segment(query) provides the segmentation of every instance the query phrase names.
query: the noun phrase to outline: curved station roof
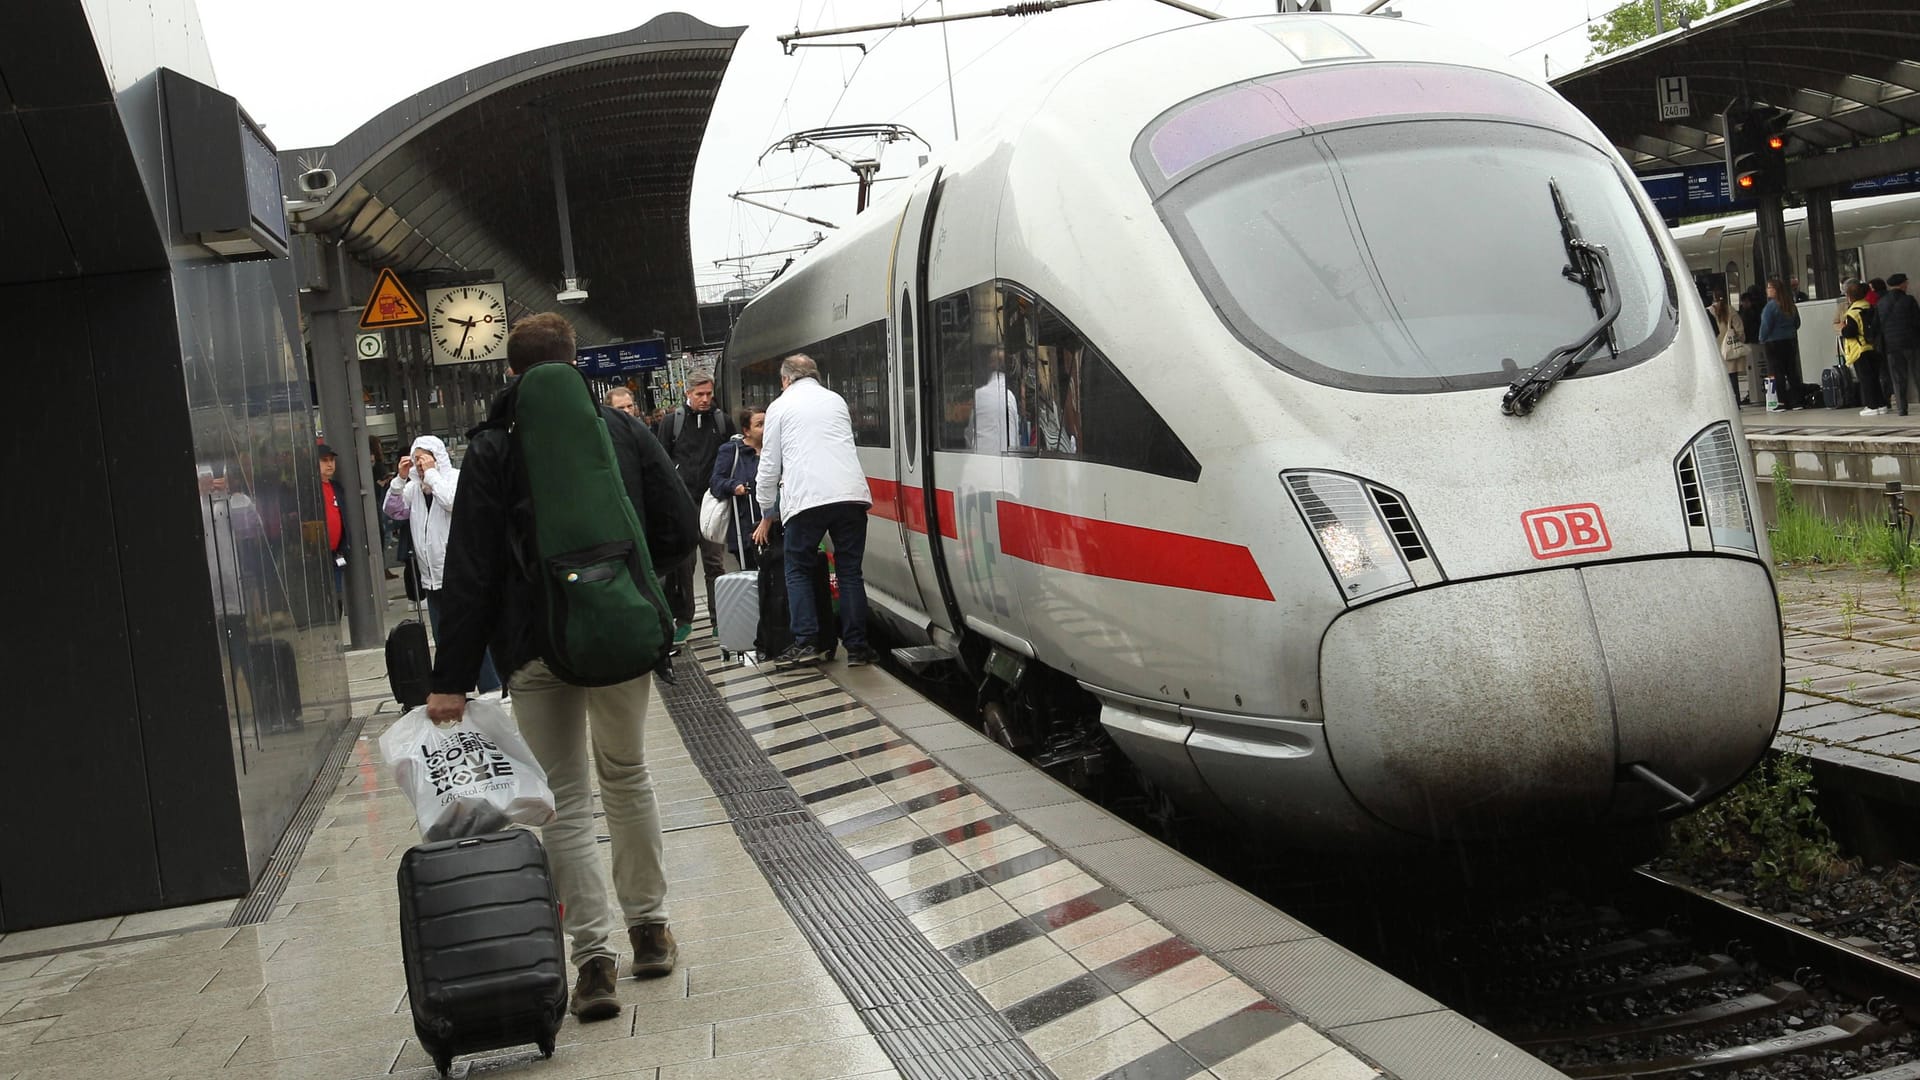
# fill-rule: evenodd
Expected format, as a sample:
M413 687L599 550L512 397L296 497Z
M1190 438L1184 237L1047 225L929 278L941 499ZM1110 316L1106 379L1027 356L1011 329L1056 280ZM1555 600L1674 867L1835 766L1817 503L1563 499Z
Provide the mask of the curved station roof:
M1909 0L1862 3L1852 0L1753 0L1598 59L1551 83L1609 135L1632 166L1644 170L1720 162L1723 158L1720 112L1742 95L1792 112L1787 150L1791 158L1847 149L1846 159L1820 164L1795 162L1788 174L1796 189L1864 179L1920 165L1919 140L1888 140L1920 124L1920 3ZM1692 115L1663 121L1656 82L1673 76L1687 78Z
M563 148L577 269L591 298L567 310L585 343L645 337L655 330L699 340L688 223L693 170L717 92L743 27L717 28L685 14L664 14L631 31L538 49L479 67L401 100L323 152L339 184L321 204L300 215L310 232L341 243L360 263L404 273L437 268L456 273L492 270L517 312L552 308L564 275L548 133L555 129ZM295 157L313 163L319 150L283 152L283 171L292 186Z

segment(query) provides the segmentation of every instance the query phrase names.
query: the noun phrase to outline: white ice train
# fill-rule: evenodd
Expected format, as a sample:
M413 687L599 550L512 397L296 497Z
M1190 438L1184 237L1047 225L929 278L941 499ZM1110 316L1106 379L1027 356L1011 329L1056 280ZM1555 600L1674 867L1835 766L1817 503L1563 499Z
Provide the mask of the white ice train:
M1737 417L1700 305L1680 302L1686 272L1652 208L1603 135L1554 92L1479 47L1395 20L1291 14L1199 24L1114 47L1079 64L987 135L928 167L769 285L742 313L725 356L724 392L734 406L772 400L780 358L804 349L850 403L873 499L864 577L875 612L901 640L950 651L977 681L989 732L1057 764L1111 741L1170 799L1284 843L1349 848L1623 826L1678 812L1734 783L1769 746L1782 698L1780 617Z

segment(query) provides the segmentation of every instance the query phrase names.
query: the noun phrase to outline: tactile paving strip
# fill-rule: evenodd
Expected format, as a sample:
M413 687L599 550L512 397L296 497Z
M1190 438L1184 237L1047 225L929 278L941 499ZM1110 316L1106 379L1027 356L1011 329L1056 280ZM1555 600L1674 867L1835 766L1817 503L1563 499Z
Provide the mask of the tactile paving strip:
M997 1076L1045 1078L1052 1076L1009 1024L922 934L817 819L737 719L701 669L689 663L676 672L675 684L662 684L662 696L690 754L727 810L744 846L875 1037L904 1076L928 1080Z

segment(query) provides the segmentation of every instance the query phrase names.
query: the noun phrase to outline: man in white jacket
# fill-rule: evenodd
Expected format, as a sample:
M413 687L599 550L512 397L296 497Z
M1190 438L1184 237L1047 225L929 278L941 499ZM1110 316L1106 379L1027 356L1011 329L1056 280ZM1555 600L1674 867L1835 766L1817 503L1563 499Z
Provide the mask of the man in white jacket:
M398 471L384 500L383 511L396 521L409 521L416 567L435 641L439 640L440 612L439 594L442 587L447 547L459 475L441 438L425 434L415 439L408 456L399 462ZM477 687L481 694L500 689L501 684L489 655L484 659Z
M763 516L752 538L765 544L777 511L784 530L785 573L793 644L775 659L776 670L829 660L832 653L817 646L820 613L815 611L811 580L822 537L831 535L840 594L841 638L846 642L848 666L868 665L877 658L867 639L867 607L862 570L871 494L856 452L849 411L843 398L819 384L816 362L804 354L794 354L781 364L782 394L768 407L755 491Z

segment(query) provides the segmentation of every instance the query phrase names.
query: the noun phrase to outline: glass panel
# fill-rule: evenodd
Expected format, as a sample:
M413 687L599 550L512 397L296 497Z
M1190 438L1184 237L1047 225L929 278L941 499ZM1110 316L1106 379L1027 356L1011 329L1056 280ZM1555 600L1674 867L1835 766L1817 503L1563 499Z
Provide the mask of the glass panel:
M906 457L909 464L913 463L917 444L917 417L919 406L917 395L917 373L918 359L915 345L914 314L910 293L903 290L900 300L899 316L901 328L901 379L903 392L902 413Z

